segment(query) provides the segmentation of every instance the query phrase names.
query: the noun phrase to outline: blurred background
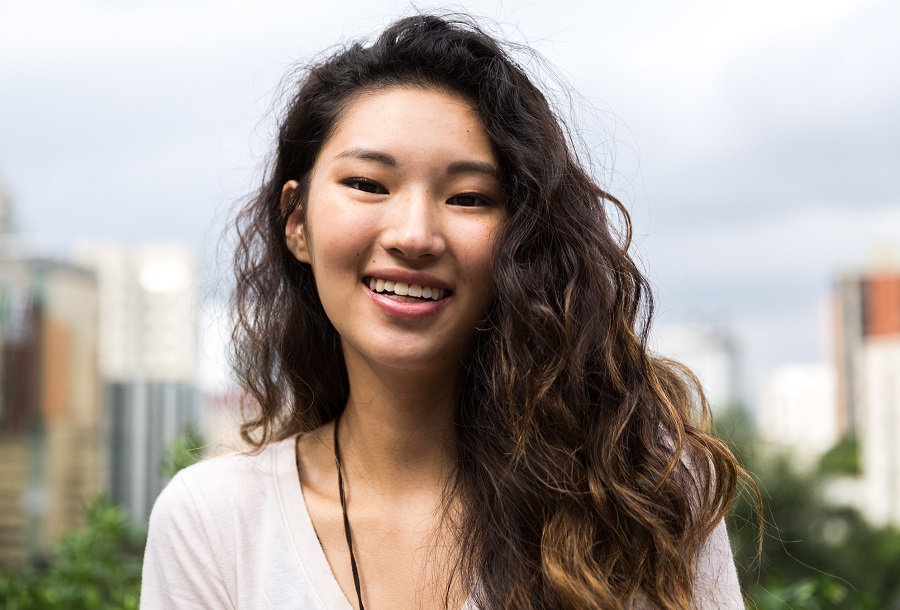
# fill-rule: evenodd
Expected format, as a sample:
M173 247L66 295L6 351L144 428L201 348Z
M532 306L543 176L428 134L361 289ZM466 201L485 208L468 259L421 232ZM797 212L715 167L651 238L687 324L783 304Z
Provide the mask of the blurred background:
M763 556L756 556L756 518L747 501L740 501L729 525L749 604L762 608L900 608L900 166L900 3L874 0L557 2L475 2L453 7L486 17L501 36L536 48L554 69L523 59L554 87L554 102L592 156L596 176L632 213L635 253L657 290L652 347L693 367L707 387L718 430L756 475L764 500ZM411 5L387 0L316 2L111 2L107 0L6 0L0 4L0 564L0 600L8 607L136 607L142 531L156 495L174 471L191 460L236 446L239 396L226 365L230 243L227 224L258 183L272 143L281 80L297 63L343 42L376 32ZM446 5L418 1L421 10Z

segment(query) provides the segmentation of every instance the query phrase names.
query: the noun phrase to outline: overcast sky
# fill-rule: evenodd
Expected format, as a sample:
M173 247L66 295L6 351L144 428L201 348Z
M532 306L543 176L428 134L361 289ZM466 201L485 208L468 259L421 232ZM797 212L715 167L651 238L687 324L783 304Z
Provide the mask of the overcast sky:
M635 221L637 253L655 286L661 324L714 318L729 326L738 339L745 364L744 383L750 396L764 373L780 363L828 358L826 299L837 271L862 267L875 255L900 248L900 3L861 0L633 2L556 0L552 2L473 2L464 6L495 21L508 38L535 46L579 95L574 118L594 153L600 178L630 207ZM398 1L177 2L6 0L0 4L0 181L14 201L17 227L61 253L85 238L141 242L184 240L196 246L212 281L217 240L235 205L256 183L272 134L269 112L275 87L290 65L332 45L374 32L411 6Z

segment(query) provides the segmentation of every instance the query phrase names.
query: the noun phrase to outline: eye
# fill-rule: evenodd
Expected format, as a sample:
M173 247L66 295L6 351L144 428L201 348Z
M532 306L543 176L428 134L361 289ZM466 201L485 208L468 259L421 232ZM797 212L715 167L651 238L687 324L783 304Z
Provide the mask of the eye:
M490 206L494 203L487 197L477 193L463 193L452 197L447 200L447 204L465 207L473 207Z
M368 179L362 178L353 178L343 181L344 186L367 193L376 194L386 194L387 190L377 183Z

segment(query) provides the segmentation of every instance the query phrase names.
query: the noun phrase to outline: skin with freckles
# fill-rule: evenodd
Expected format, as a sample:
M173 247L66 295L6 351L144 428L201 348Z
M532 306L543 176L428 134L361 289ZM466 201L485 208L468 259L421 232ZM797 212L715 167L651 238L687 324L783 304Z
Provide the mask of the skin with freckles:
M441 493L455 458L450 430L455 399L455 382L465 359L468 345L491 303L491 259L505 211L496 155L476 113L466 100L443 91L416 87L395 87L357 94L345 109L314 163L307 198L286 224L286 241L297 260L311 266L324 310L340 335L351 393L340 426L344 474L356 554L368 608L442 607L453 547L440 526ZM343 528L332 448L334 428L330 423L298 440L302 485L311 518L336 578L354 607L356 599ZM432 289L440 298L412 298L369 287L372 279L395 282ZM287 202L299 184L294 179L284 185L282 201ZM461 606L467 591L451 590L452 606Z

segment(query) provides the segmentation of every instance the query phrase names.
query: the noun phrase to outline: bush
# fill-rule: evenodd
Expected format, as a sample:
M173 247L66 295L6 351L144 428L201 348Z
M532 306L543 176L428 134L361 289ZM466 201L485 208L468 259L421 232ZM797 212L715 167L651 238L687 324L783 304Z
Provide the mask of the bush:
M868 523L855 509L830 505L823 500L821 489L833 472L844 472L855 449L850 443L834 449L820 469L801 472L795 469L787 456L774 456L760 450L746 423L724 432L719 428L720 436L732 445L734 452L753 476L762 494L765 525L761 557L757 553L758 517L754 504L747 496L739 497L729 519L729 529L740 579L750 607L761 610L792 609L900 610L900 532L892 528L877 528ZM732 414L729 421L742 419Z
M145 534L134 527L122 509L114 505L104 496L99 496L85 509L86 521L84 526L67 532L51 550L47 567L43 569L31 568L20 573L0 576L0 599L4 600L6 610L57 608L64 608L73 610L138 609L139 603L142 558Z
M147 531L135 526L123 509L114 505L106 496L100 495L85 508L85 526L68 531L52 548L44 567L32 567L14 574L0 574L0 598L4 610L30 610L64 608L68 610L130 610L139 608L142 562ZM161 467L170 476L201 458L205 447L204 438L192 427L172 444Z

